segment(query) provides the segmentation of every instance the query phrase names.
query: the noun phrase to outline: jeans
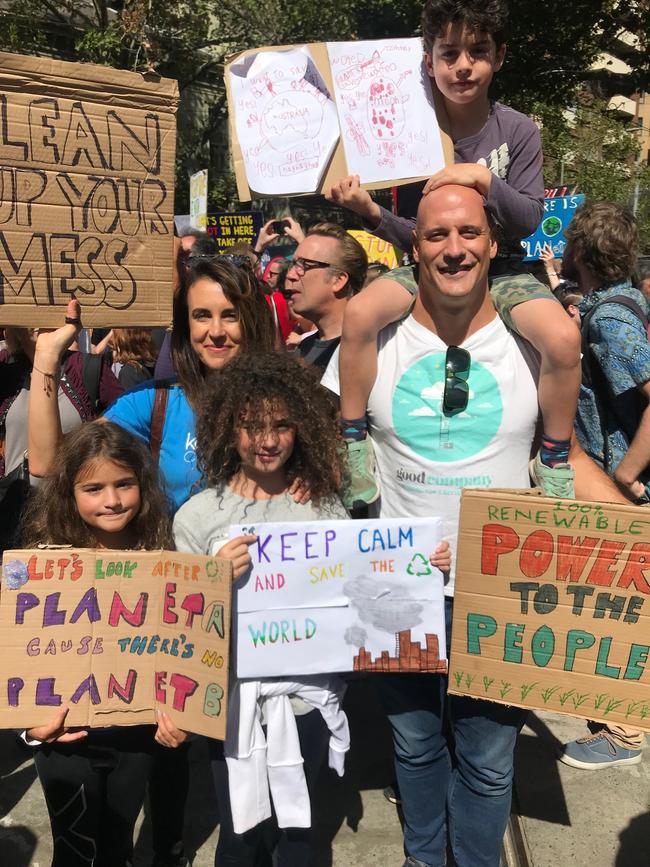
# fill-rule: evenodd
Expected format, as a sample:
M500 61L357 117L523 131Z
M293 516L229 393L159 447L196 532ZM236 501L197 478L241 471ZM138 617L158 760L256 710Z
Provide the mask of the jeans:
M372 676L392 728L396 773L403 809L405 847L408 855L429 867L445 867L447 832L457 867L499 867L502 841L510 811L513 774L513 754L517 736L526 719L526 711L494 703L446 694L447 678L441 675L391 674ZM451 632L452 599L445 599L445 608L448 646Z

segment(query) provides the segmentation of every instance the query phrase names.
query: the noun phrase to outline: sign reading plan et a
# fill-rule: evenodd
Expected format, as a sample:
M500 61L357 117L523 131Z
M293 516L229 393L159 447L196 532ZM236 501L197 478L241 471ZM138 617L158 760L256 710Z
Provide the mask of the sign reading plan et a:
M67 548L6 551L4 555L0 596L0 727L18 728L46 724L58 707L69 706L67 724L77 726L156 724L155 709L166 711L179 728L221 739L225 736L229 643L231 566L229 561L177 552L111 551Z
M565 713L584 718L650 730L650 511L638 507L551 499L516 492L466 491L462 497L449 684L449 691L523 707Z
M85 326L167 325L171 320L173 248L173 209L176 107L179 95L176 81L88 64L74 64L50 59L0 53L0 321L6 325L55 326L62 323L65 308L72 295L80 301Z

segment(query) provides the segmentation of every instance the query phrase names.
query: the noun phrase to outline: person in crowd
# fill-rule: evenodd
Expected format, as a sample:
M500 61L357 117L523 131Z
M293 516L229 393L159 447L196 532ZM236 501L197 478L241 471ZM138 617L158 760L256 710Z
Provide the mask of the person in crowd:
M446 109L456 162L437 173L424 185L423 196L450 182L478 188L505 238L491 266L491 286L497 300L511 311L509 325L533 344L542 356L539 396L545 425L540 452L535 458L533 472L544 492L554 496L573 497L573 471L567 460L580 380L579 337L548 289L528 274L519 240L534 231L543 213L542 153L539 129L531 119L489 98L488 89L495 73L501 68L506 52L505 33L508 9L504 0L428 0L421 15L426 67ZM341 413L354 476L360 484L349 495L362 502L371 502L379 496L373 471L374 460L366 436L366 405L376 370L376 341L378 330L405 314L418 283L410 266L372 283L346 310L341 353ZM394 215L379 206L360 185L358 176L350 176L335 184L326 197L362 216L370 231L406 251L411 249L414 220ZM450 272L457 266L451 257Z
M163 713L159 729L145 725L85 729L69 728L66 724L69 706L43 713L43 724L30 728L24 737L35 750L34 759L49 814L53 843L52 867L128 867L132 864L134 827L145 797L146 784L153 764L154 741L172 720ZM119 549L172 549L173 545L168 507L159 485L157 469L147 449L130 434L116 425L90 422L63 436L56 452L53 473L32 498L22 530L24 547L32 548L42 544Z
M290 308L294 314L305 317L316 325L316 331L306 336L298 345L297 350L300 356L306 363L324 370L340 342L344 311L349 301L361 288L365 279L367 267L367 255L361 244L340 226L332 223L321 223L313 226L298 246L286 277L286 287L290 295Z
M364 288L370 283L383 276L390 271L389 267L385 264L381 262L371 262L368 266L363 288Z
M153 378L159 350L154 340L151 329L130 327L132 328L115 328L111 330L109 344L112 357L112 364L111 368L124 390L126 391Z
M273 324L267 304L256 280L248 269L237 268L219 257L199 259L183 272L180 290L174 300L174 324L171 336L171 352L177 378L163 383L149 382L121 396L104 414L104 418L119 425L136 436L158 456L163 485L174 512L200 487L200 474L195 460L196 438L195 419L204 378L209 371L222 368L242 350L266 351L273 348L275 339ZM30 405L29 448L36 461L32 470L36 475L47 476L54 465L54 450L60 436L60 424L52 387L57 378L61 356L80 326L77 302L71 302L68 309L69 322L56 331L40 334L36 344L35 365L40 378L32 384ZM162 748L156 755L150 789L156 867L174 867L187 864L182 839L184 807L187 794L188 776L186 748L172 752ZM305 494L297 491L298 499Z
M650 259L645 259L643 260L639 260L635 275L635 285L644 295L650 301Z
M628 497L644 505L650 501L650 348L647 337L650 304L641 291L633 286L631 278L638 253L638 227L632 214L624 208L608 203L586 203L577 210L574 219L564 232L567 240L563 267L568 276L577 282L583 294L578 307L582 324L583 346L583 380L580 391L575 428L578 439L587 454L612 477ZM566 743L560 757L563 762L577 768L595 769L640 763L642 759L643 732L624 726L595 727L594 734Z
M287 237L296 244L300 244L305 236L303 229L299 223L290 216L286 216L279 219L273 219L268 221L263 225L253 246L253 250L257 258L260 259L269 246L275 242L281 237Z
M269 521L306 521L347 518L347 514L336 494L344 469L336 407L333 396L319 385L316 373L283 352L268 354L244 353L206 382L197 422L197 455L209 487L188 501L174 517L174 532L177 549L231 558L237 579L245 575L250 564L248 545L257 537L250 535L229 539L229 526L234 523L254 524ZM264 845L264 832L269 830L268 823L247 827L241 813L254 812L253 805L243 803L228 776L233 773L233 755L227 744L225 757L223 743L211 741L212 768L219 802L221 824L215 864L254 867ZM309 791L313 789L326 749L326 729L317 710L298 693L289 697L296 717ZM310 837L308 828L286 828L272 835L280 867L310 864ZM310 488L310 502L298 505L288 491L298 477ZM449 570L449 545L442 542L430 561L440 569ZM275 804L275 810L279 819L287 804ZM328 687L336 692L334 677ZM236 722L228 719L229 733Z
M444 537L450 540L453 562L458 562L455 554L460 496L463 485L487 478L489 487L525 488L529 486L528 460L534 449L538 416L537 359L527 343L507 329L497 313L489 290L488 269L497 251L494 223L484 207L482 193L465 185L444 185L423 197L418 211L414 249L419 278L417 295L410 315L383 330L379 337L378 372L370 397L369 412L381 488L380 517L441 516ZM446 694L446 676L374 675L393 733L397 777L402 804L407 867L436 867L445 863L448 825L450 845L457 867L499 867L501 844L510 810L515 740L526 716L521 709ZM573 441L571 453L577 497L602 501L625 501L616 487ZM451 635L454 584L453 568L445 587L448 643ZM338 362L333 358L321 382L338 392ZM414 467L423 481L412 484Z
M573 319L577 326L580 327L580 313L579 306L582 300L582 295L576 292L573 286L568 286L560 283L558 287L554 292L556 296L569 316Z
M270 260L263 273L262 280L271 290L283 293L284 289L286 275L289 265L289 261L281 256L275 256Z
M35 357L35 344L40 332L36 329L7 327L6 332L6 349L0 351L0 441L2 448L0 455L0 477L9 474L19 466L28 447L28 405L33 381L39 379L39 386L48 388L51 399L57 402L62 432L73 430L83 422L94 418L122 394L123 389L103 359L99 356L94 358L78 351L62 353L54 375L43 379Z

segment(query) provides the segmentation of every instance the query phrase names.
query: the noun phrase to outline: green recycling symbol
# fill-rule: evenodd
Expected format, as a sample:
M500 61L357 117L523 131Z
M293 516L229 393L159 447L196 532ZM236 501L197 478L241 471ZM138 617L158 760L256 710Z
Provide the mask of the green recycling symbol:
M418 577L425 576L433 574L433 570L427 558L420 553L416 553L410 562L407 567L407 574Z

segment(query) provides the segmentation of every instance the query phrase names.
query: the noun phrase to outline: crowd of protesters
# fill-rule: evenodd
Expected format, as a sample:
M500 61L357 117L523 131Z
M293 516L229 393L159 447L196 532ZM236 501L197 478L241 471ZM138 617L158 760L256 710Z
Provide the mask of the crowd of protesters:
M504 60L507 11L503 0L428 0L422 18L426 65L448 111L456 161L426 182L417 215L385 212L354 177L341 178L326 198L364 218L365 227L409 254L412 263L387 273L341 225L331 222L302 227L286 213L265 223L253 247L238 244L222 255L211 237L195 231L177 240L172 330L121 328L95 333L83 329L83 307L72 299L59 329L5 328L0 360L0 475L32 489L20 522L3 519L3 547L11 542L130 549L171 548L229 558L237 580L248 573L252 535L228 539L228 526L253 517L256 522L434 515L443 519L444 539L429 555L444 576L448 645L452 621L460 494L463 478L488 478L490 488L523 488L537 483L548 496L647 506L650 501L650 270L641 263L635 218L619 205L587 201L566 230L567 245L560 263L546 249L535 272L524 264L519 240L537 228L544 204L540 134L532 120L488 98L488 86ZM393 732L397 798L403 809L405 867L497 867L510 808L515 744L527 714L522 709L446 694L446 676L389 674L371 676ZM153 829L154 867L184 866L183 821L188 788L188 735L164 712L155 726L70 729L64 707L21 735L32 746L52 825L54 867L127 867L132 861L134 827L148 787ZM210 739L209 754L219 806L220 831L215 866L308 865L311 857L310 798L327 755L332 769L341 774L349 742L341 676L248 683L232 679L239 709L248 701L264 721L278 700L287 702L300 747L299 761L271 789L273 803L247 789L246 742L239 718L230 718L227 743ZM563 746L560 760L582 771L636 763L642 760L643 734L630 727L590 725L591 733ZM444 372L437 407L404 420L396 407L408 370L433 371L433 358ZM490 440L467 409L471 401L499 403L500 422ZM399 471L417 468L441 482L415 489ZM292 242L289 257L269 256L267 250L282 234ZM475 378L477 366L489 370L491 386ZM470 444L455 458L454 443Z

